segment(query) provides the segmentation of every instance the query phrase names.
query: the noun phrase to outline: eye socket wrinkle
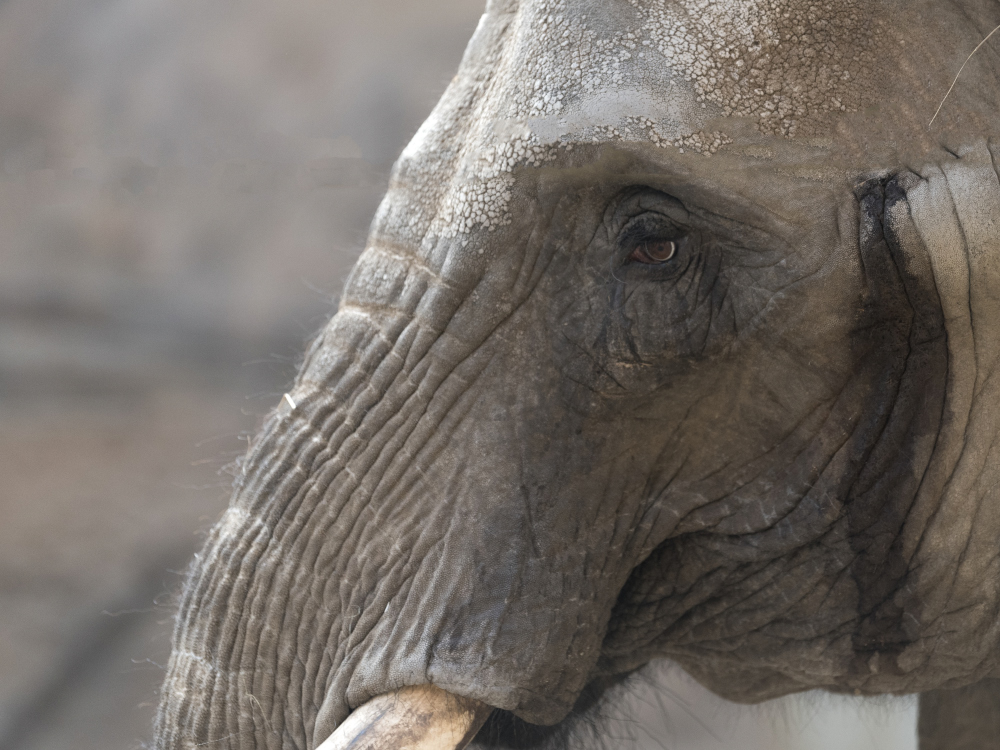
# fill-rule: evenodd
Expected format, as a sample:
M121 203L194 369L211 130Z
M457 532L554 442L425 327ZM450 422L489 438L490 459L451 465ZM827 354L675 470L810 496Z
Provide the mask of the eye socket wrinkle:
M682 198L663 189L646 185L635 185L621 192L609 203L604 222L609 242L618 248L616 267L629 265L627 258L643 239L666 239L677 243L677 256L689 254L694 247L700 252L710 247L722 250L737 265L773 265L793 253L786 227L767 221L774 217L744 214L745 205L733 206L731 211L713 208L707 196Z

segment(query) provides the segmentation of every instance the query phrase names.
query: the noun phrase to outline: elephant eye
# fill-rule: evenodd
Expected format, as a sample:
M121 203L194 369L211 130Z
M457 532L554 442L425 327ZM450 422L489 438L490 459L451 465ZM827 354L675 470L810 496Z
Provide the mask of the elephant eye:
M647 278L648 273L654 273L656 278L671 275L685 265L681 260L687 258L690 253L692 236L686 222L687 214L672 203L670 197L646 191L629 198L624 210L644 209L629 217L617 229L617 263L632 267L633 271L641 275L635 278Z
M662 239L644 240L637 244L628 257L629 260L649 265L657 265L665 263L673 258L677 251L677 243L671 240Z

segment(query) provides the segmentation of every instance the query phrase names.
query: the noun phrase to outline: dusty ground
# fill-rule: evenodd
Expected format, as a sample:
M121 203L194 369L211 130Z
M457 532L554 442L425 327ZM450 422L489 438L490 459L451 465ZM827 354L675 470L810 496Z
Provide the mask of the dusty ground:
M179 571L227 500L227 464L244 449L247 435L284 390L304 342L324 321L384 187L387 168L448 82L481 10L481 0L244 1L240 4L186 0L8 0L0 7L0 479L0 750L136 748L146 739L167 646L172 597ZM665 693L644 696L627 728L647 747L720 748L912 748L912 709L881 709L860 722L849 704L732 712L675 675Z

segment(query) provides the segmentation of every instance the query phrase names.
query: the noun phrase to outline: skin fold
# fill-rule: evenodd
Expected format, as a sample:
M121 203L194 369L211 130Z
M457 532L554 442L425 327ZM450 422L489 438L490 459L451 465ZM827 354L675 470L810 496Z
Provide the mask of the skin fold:
M942 747L956 690L992 705L1000 630L1000 455L1000 260L1000 53L987 45L970 61L931 128L928 123L968 53L1000 22L1000 5L990 0L955 2L569 0L491 1L448 91L401 157L336 314L310 347L295 384L266 422L241 467L231 505L188 570L157 721L156 748L316 748L359 707L402 688L429 686L495 710L472 746L543 747L567 742L565 729L650 660L669 658L726 699L751 703L810 688L869 695L926 692L920 730L926 748ZM989 711L961 718L971 749L995 739Z

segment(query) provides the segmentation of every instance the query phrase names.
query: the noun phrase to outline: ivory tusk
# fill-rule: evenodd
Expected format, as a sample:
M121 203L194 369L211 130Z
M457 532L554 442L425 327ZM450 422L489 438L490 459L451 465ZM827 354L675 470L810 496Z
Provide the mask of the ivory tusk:
M470 742L492 712L492 707L473 699L462 698L431 685L404 688L372 699L354 711L316 750L460 750Z

